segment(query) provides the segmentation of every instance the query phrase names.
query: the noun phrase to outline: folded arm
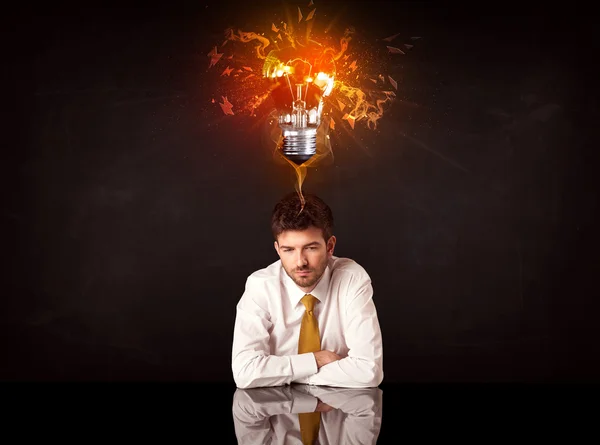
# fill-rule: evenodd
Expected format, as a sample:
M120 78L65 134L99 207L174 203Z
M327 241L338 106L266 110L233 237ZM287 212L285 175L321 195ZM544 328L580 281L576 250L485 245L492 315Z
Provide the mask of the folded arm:
M373 291L370 279L366 276L362 278L361 282L346 308L344 328L344 332L346 343L349 349L348 356L321 367L315 375L310 377L310 384L355 388L379 386L383 379L383 360L381 331L373 299Z
M235 324L232 354L232 368L234 380L238 388L247 388L277 386L288 384L295 380L317 373L317 364L313 353L309 353L280 356L270 355L269 331L272 326L268 313L260 307L250 295L246 293L238 304Z

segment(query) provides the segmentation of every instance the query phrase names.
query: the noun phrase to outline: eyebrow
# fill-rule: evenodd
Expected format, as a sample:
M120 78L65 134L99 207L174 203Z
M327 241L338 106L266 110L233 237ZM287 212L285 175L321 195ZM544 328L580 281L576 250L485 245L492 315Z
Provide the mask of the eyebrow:
M307 244L302 247L307 247L315 245L319 245L321 244L317 241L313 241L313 242ZM283 245L279 247L282 249L293 249L293 247L287 246L283 246Z

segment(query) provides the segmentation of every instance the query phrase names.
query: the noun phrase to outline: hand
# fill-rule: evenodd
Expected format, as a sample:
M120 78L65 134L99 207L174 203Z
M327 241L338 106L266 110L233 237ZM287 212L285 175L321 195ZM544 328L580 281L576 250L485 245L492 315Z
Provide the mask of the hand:
M317 368L319 369L323 366L335 361L339 360L343 358L334 352L326 350L322 350L313 353L315 357L317 364Z

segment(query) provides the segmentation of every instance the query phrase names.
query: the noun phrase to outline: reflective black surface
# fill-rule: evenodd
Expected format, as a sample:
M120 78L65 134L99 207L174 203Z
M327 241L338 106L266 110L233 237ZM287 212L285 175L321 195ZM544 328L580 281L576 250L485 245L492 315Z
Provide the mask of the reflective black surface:
M378 388L337 388L321 386L299 385L288 385L279 387L244 389L237 389L234 395L232 409L235 434L240 445L269 443L274 444L302 444L299 413L320 413L320 421L318 429L318 436L313 443L322 445L351 443L364 445L375 444L380 433L382 420L382 390Z
M321 409L321 443L355 444L379 444L425 443L474 438L479 442L491 439L534 439L533 444L549 439L566 438L562 443L587 443L597 435L596 411L584 402L597 400L599 385L479 384L383 384L379 387L361 390L320 387L286 387L239 390L230 382L163 383L29 384L6 383L0 388L4 408L3 423L5 437L11 429L20 436L41 435L46 441L51 437L83 439L141 442L149 439L163 443L226 444L254 443L259 444L297 443L298 432L295 427L297 411ZM583 436L589 440L583 441L573 440Z

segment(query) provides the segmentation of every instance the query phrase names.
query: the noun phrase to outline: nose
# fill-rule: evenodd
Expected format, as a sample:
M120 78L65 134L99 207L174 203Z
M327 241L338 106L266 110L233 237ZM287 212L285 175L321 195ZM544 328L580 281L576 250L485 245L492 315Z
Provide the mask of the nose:
M296 259L296 264L298 268L302 268L306 266L308 263L306 255L301 251L297 256Z

